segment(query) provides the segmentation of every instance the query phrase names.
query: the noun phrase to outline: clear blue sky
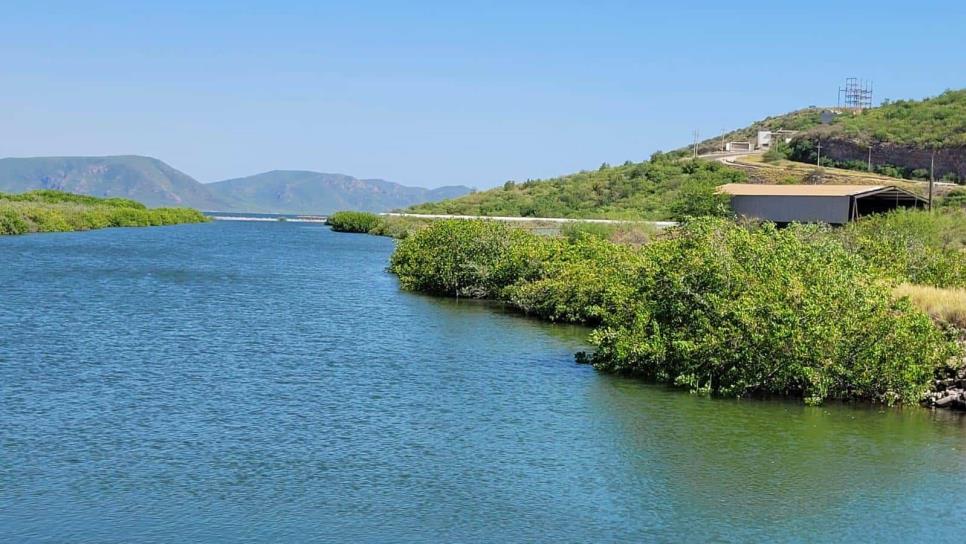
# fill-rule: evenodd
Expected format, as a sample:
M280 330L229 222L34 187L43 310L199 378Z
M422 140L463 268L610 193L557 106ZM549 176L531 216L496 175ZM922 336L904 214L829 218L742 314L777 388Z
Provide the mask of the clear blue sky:
M762 117L810 105L835 104L837 88L848 74L875 80L876 99L919 98L966 85L966 2L728 2L432 2L212 2L202 6L175 0L139 7L137 2L5 2L0 11L0 156L143 154L157 157L205 182L276 169L306 169L382 178L413 185L465 184L485 188L513 179L544 177L646 156L688 143L694 128L709 136Z

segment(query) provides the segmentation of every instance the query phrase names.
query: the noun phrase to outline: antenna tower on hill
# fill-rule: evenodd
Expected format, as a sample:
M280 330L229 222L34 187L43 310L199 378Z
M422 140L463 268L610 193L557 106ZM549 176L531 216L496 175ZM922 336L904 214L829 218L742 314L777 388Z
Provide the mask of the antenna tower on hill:
M855 77L848 77L844 87L840 87L838 93L838 106L853 109L864 109L872 107L873 87L872 81L861 80Z

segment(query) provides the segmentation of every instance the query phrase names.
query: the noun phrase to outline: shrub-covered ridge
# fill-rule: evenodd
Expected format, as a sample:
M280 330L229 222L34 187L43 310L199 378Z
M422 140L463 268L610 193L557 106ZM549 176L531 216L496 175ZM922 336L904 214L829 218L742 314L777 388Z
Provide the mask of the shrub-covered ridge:
M535 180L518 183L509 180L503 187L438 202L421 204L408 208L411 213L461 215L622 219L629 220L650 220L679 219L689 215L728 213L726 200L715 193L714 188L721 184L746 181L746 174L715 162L696 160L682 161L659 153L646 162L636 163L628 162L619 166L602 165L599 169L546 180Z

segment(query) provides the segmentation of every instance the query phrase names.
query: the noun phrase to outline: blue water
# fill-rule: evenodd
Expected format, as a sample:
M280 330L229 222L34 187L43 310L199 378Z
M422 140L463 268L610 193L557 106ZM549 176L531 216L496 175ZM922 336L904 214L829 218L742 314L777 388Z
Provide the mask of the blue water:
M887 410L845 406L804 407L796 403L714 400L598 373L573 361L574 352L585 348L586 330L524 319L490 305L402 293L385 267L394 242L385 238L331 233L325 226L307 224L218 222L209 224L0 238L0 542L518 542L763 541L960 541L966 529L966 423L960 416L914 408Z

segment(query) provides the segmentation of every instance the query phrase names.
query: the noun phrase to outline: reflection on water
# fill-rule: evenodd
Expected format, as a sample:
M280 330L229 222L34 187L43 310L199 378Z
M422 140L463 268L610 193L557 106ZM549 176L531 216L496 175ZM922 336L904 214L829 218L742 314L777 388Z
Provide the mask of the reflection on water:
M710 399L598 373L574 362L573 353L585 349L586 329L533 321L491 304L402 293L385 267L394 242L385 238L335 234L317 225L224 222L214 224L1 238L0 250L0 540L15 542L202 541L206 542L403 541L838 541L847 539L904 542L924 535L938 542L960 537L966 525L966 507L956 498L966 482L966 429L956 414L837 405L812 409L793 402Z

